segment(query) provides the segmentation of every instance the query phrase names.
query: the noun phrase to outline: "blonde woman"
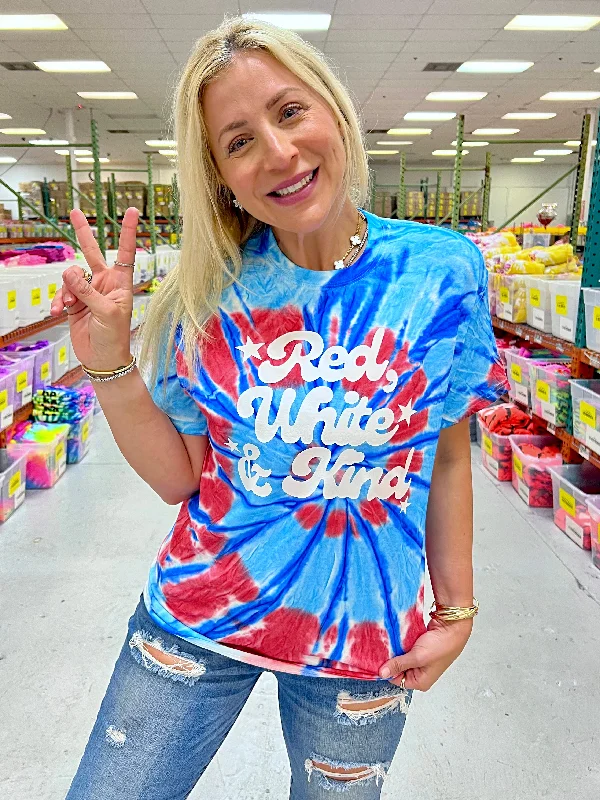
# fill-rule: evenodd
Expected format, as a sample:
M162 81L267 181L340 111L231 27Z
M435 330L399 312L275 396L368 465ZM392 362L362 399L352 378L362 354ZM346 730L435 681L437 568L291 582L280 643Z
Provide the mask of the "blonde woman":
M167 502L181 507L152 567L70 793L69 800L176 800L187 797L222 743L263 671L276 675L282 727L290 759L292 800L324 798L334 790L377 799L403 730L413 690L427 691L458 657L468 641L477 607L473 597L471 484L468 415L494 401L504 387L486 302L486 274L478 250L461 235L437 228L379 218L362 210L367 194L367 163L356 113L346 91L320 54L295 35L252 20L232 19L199 40L180 79L175 109L184 233L180 262L151 302L142 356L154 369L149 392L129 351L136 211L125 214L117 265L108 270L81 212L71 216L91 272L68 268L52 313L68 310L74 349L93 380L116 442L135 471ZM425 555L437 605L426 628L423 618Z

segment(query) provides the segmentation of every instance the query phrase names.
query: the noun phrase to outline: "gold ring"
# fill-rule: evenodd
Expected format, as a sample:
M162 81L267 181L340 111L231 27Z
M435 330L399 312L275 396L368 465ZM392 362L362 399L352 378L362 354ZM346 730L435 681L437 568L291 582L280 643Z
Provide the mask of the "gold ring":
M129 268L135 269L135 263L130 264L119 261L115 261L113 265L114 266L130 267Z
M70 308L72 308L72 306L65 306L65 310L67 314L68 315L72 315L80 312L76 311L78 312L69 311ZM75 305L74 303L73 305Z
M404 691L406 690L405 679L405 677L403 676L400 683L400 689Z
M91 270L82 266L79 267L82 269L84 279L90 284L92 283L93 274Z

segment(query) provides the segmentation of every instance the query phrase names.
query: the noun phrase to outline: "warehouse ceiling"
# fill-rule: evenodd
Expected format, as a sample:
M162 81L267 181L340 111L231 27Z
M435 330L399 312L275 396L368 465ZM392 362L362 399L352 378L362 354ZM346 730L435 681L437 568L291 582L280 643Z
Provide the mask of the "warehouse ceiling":
M112 68L110 73L78 75L0 69L0 112L13 116L7 125L43 128L51 138L66 138L65 109L74 110L76 140L88 143L90 114L98 121L102 154L111 157L111 166L145 164L146 139L168 136L168 119L173 87L196 39L222 21L223 15L251 11L317 11L333 15L328 32L303 35L331 58L356 99L367 130L384 131L392 127L431 126L431 136L405 137L414 144L404 146L409 163L441 163L430 155L434 149L449 149L455 137L456 122L405 122L403 116L410 111L449 111L465 114L465 139L476 128L512 126L520 128L519 138L579 139L586 103L540 101L541 94L557 90L600 90L600 26L584 33L504 31L504 26L517 14L600 14L600 0L475 0L243 0L69 0L2 0L1 13L55 13L69 30L32 32L0 31L0 63L64 59L103 60ZM431 62L449 62L450 67L468 60L501 60L534 61L534 66L520 74L472 74L423 70ZM53 150L0 150L0 155L16 156L21 164L60 164L62 159ZM488 92L479 102L426 102L428 92L458 90ZM77 91L135 91L139 100L86 101L78 97ZM495 163L508 161L514 156L533 156L534 145L492 146ZM557 115L551 120L507 122L501 119L506 112L552 111ZM487 147L477 147L464 157L466 166L482 165ZM376 133L367 135L370 147L390 137ZM546 159L546 163L573 163L573 155ZM156 156L156 165L169 166L167 157ZM16 138L0 134L0 146ZM397 164L398 156L386 159Z

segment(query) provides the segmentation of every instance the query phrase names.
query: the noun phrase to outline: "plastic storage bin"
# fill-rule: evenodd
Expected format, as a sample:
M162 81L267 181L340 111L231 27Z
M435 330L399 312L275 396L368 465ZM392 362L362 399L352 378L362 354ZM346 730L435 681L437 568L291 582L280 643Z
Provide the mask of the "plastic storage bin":
M0 367L11 371L13 375L14 385L14 399L13 401L15 410L21 408L31 401L33 393L33 382L35 367L35 355L28 354L15 358L6 353L0 353Z
M4 335L18 328L20 324L20 320L18 310L18 288L16 276L7 273L5 276L3 270L0 280L0 335Z
M588 509L592 522L590 538L591 542L592 563L600 570L600 497L592 496L587 499Z
M587 348L600 353L600 289L584 288L583 291L585 307L586 329L586 338Z
M499 318L515 323L525 323L527 319L526 300L526 286L524 276L520 275L500 275L496 313Z
M27 461L26 474L26 489L44 489L53 487L66 470L68 425L45 426L54 429L54 438L49 442L28 441L10 442L7 449L10 455L17 457L25 456Z
M510 443L510 437L495 434L487 430L478 417L478 423L481 429L481 442L482 462L485 468L498 480L504 482L512 480L512 451Z
M90 437L93 426L94 411L92 410L78 422L70 423L70 428L67 441L67 463L72 464L79 463L89 450L90 444Z
M3 429L12 424L14 415L15 389L15 379L13 370L6 370L0 367L0 429Z
M600 454L600 380L596 379L570 381L573 411L573 436L595 453Z
M22 503L25 497L26 469L26 457L10 455L6 449L0 449L0 522L5 522Z
M575 341L581 282L569 281L550 281L550 289L552 304L552 334L557 337L571 342Z
M53 380L52 368L54 347L54 343L47 340L40 340L41 342L45 341L47 344L18 342L14 345L23 348L18 350L11 350L9 346L0 351L0 355L5 355L11 358L25 358L34 357L33 388L33 392L48 386Z
M43 338L52 342L54 345L52 356L52 378L53 382L58 381L70 368L69 364L70 354L70 336L69 331L61 326L56 326L43 332ZM31 337L22 341L31 344L35 343L39 337Z
M571 395L570 386L571 370L569 365L564 363L544 364L534 364L530 368L532 392L533 413L558 427L566 427Z
M526 276L525 281L527 288L527 322L530 326L547 333L551 333L552 329L551 297L549 285L551 280L538 276Z
M545 350L533 351L532 357L519 356L519 351L509 349L505 351L506 355L507 372L509 383L509 397L527 406L532 408L532 397L535 392L535 385L532 381L532 373L531 364L539 364L558 363L569 360L564 357L556 356Z
M551 436L511 436L510 441L513 457L512 481L513 487L522 499L531 507L553 508L553 493L552 480L548 468L562 465L562 459L559 440ZM545 447L548 452L551 448L557 450L557 455L548 457L541 457L531 452L534 447L543 453Z
M583 549L591 550L591 534L593 523L589 511L587 501L592 496L597 496L600 500L600 471L590 464L586 462L576 465L564 465L560 467L551 467L550 472L552 476L554 517L555 524Z

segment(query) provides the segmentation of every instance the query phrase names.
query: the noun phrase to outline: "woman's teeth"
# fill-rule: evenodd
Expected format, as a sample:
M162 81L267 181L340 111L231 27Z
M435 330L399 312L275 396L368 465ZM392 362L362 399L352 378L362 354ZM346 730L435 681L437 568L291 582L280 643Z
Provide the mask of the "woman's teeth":
M304 188L307 184L311 182L314 177L315 172L314 169L311 173L297 183L283 189L274 192L275 195L283 197L297 192Z

